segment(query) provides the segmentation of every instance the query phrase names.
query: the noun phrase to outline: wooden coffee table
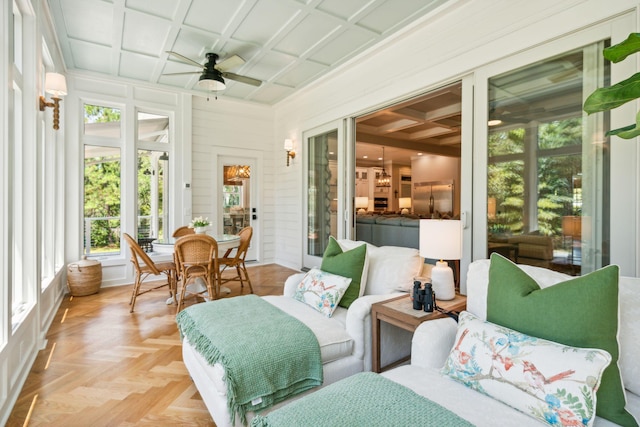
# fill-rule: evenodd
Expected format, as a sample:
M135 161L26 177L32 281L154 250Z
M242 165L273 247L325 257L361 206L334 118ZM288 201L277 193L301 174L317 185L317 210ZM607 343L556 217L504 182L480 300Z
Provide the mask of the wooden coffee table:
M404 358L389 365L383 368L380 365L380 322L383 321L409 331L413 332L423 322L445 317L448 315L436 310L430 313L413 309L412 302L408 294L398 297L372 304L371 316L372 320L372 371L378 373L385 369L391 368L407 361L409 357ZM437 306L445 310L458 312L466 309L466 296L457 294L453 300L445 301L437 300Z

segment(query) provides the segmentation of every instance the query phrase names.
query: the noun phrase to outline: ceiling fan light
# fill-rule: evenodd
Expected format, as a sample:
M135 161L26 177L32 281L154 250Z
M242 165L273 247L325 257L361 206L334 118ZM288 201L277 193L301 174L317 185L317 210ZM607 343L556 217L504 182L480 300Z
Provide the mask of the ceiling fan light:
M204 73L200 78L198 82L198 86L206 90L215 92L224 90L226 87L224 80L221 75L215 74L210 74Z

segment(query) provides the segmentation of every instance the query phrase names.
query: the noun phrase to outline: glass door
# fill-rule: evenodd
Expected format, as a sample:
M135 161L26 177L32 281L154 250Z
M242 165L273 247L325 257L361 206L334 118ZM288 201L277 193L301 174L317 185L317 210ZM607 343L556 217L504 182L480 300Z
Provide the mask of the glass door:
M258 259L256 242L259 234L257 229L259 222L257 221L258 209L256 202L255 176L257 172L256 165L256 159L248 157L234 157L220 156L217 170L220 175L218 181L220 186L217 193L219 197L216 232L226 234L237 234L243 227L252 226L254 230L252 240L246 257L246 261L254 261Z
M479 93L487 94L486 103L477 115L488 119L478 121L477 134L482 135L480 149L486 150L483 157L487 162L487 178L482 189L476 187L476 194L485 194L482 210L485 214L486 235L482 237L485 253L497 252L519 263L544 267L574 275L585 274L610 263L610 200L610 156L609 139L603 137L609 114L587 116L582 110L582 103L595 87L608 83L609 67L600 57L606 41L597 41L580 48L575 48L499 73L490 73Z
M346 185L344 181L345 153L342 122L338 122L304 133L306 160L306 175L305 180L306 190L306 228L304 266L308 268L320 265L323 254L329 242L329 237L342 238L346 236L345 217L344 211L346 206L345 199Z

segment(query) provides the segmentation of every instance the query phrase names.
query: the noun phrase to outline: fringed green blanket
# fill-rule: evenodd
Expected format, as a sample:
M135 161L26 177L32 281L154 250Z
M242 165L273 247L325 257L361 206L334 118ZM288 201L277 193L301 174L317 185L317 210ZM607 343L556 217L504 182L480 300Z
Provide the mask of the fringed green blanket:
M327 427L364 426L370 427L377 426L385 427L392 426L430 426L465 427L473 425L449 410L417 394L408 388L375 373L365 372L346 378L283 406L264 416L257 415L252 421L251 427L280 427L303 426Z
M255 295L246 295L193 305L180 312L176 319L181 334L210 364L221 363L226 371L228 405L232 424L237 412L243 424L246 424L246 412L267 408L291 396L322 384L323 376L319 345L314 334L306 325Z

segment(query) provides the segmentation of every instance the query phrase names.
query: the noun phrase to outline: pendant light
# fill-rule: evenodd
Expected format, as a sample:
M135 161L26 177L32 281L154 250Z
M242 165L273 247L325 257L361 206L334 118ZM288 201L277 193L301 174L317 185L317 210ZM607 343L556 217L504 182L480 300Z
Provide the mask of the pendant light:
M384 166L384 147L382 147L382 171L380 175L378 177L376 182L376 186L379 187L390 187L391 185L391 176L387 174L385 169Z

